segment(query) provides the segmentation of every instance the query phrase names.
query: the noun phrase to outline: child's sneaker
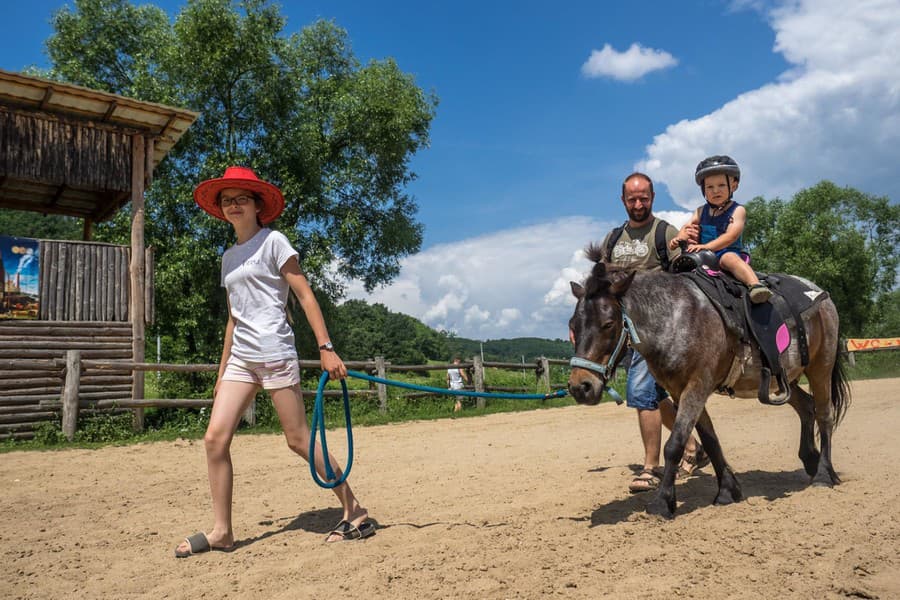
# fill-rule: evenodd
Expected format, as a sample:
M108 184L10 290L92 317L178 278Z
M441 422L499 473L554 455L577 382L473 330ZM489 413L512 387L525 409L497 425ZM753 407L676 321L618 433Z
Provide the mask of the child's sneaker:
M751 303L755 304L759 304L767 302L771 298L773 294L771 290L761 283L753 284L749 289L749 295Z

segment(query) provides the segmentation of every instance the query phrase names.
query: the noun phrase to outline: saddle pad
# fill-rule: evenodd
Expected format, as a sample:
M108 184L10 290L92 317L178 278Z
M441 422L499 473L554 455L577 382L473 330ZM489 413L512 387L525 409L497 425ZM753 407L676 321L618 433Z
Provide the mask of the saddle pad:
M687 277L708 297L721 316L726 327L744 342L750 342L753 338L747 327L744 298L747 292L746 286L723 271L713 275L700 268L680 275ZM766 283L772 291L782 297L790 309L789 314L783 315L786 320L803 314L828 297L827 292L813 288L805 280L789 275L777 273L768 274L758 273L760 280Z

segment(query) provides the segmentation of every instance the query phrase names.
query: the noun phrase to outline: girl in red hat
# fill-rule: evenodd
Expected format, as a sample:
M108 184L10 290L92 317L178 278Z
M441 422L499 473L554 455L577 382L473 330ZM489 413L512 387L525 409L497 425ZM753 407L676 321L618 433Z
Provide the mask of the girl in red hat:
M346 367L332 346L320 308L307 280L299 268L298 254L284 235L265 226L276 219L284 208L284 199L278 187L259 179L248 167L228 167L223 177L202 182L194 191L194 200L207 213L232 225L237 238L236 244L225 251L222 261L222 285L226 288L229 311L210 421L204 437L215 524L210 532L191 535L175 549L176 557L185 557L204 551L233 549L232 508L233 471L230 453L230 444L240 419L261 387L269 392L290 449L308 461L310 433L300 389L299 365L292 330L287 320L285 308L290 290L296 295L319 345L321 366L334 379L344 379L347 374ZM375 527L345 481L333 489L343 508L343 519L326 537L327 542L361 539L373 534ZM324 476L323 454L316 452L316 470ZM330 453L328 457L338 477L341 473Z

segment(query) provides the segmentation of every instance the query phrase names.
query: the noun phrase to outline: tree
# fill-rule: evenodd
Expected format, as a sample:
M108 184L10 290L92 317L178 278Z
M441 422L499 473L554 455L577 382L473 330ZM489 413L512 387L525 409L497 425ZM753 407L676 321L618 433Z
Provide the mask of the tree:
M32 212L4 209L0 209L0 234L9 236L61 240L80 240L82 236L82 226L78 219L59 215L43 215L38 217Z
M790 201L754 199L747 204L749 218L743 237L753 258L753 266L758 270L793 274L807 278L829 292L838 307L843 333L860 336L873 316L876 302L895 288L899 258L896 251L900 238L900 206L890 204L886 197L875 197L849 187L840 188L827 180L799 192Z
M361 300L348 300L336 308L334 322L337 326L333 335L336 346L340 349L342 357L353 360L368 360L378 355L398 364L420 364L428 360L446 360L448 352L444 337L414 318L403 314L390 311L383 304L377 303L371 305Z
M288 205L276 224L300 251L301 265L314 286L332 300L341 296L342 288L330 272L361 279L368 290L390 281L398 272L400 258L420 249L422 226L415 220L416 204L403 190L416 175L409 170L410 157L429 143L428 131L438 100L424 92L391 60L373 61L362 67L353 55L347 33L332 22L318 21L291 35L284 35L285 18L265 0L189 0L172 24L161 9L147 4L136 8L126 0L75 0L74 9L62 8L53 17L54 33L47 42L53 77L141 99L178 105L200 112L200 116L154 174L154 180L146 195L146 241L156 249L157 332L169 339L176 358L198 363L219 358L226 302L219 284L218 258L231 241L230 228L199 211L192 201L191 190L203 179L220 176L227 164L245 164L283 189ZM129 215L123 210L110 223L98 225L97 236L127 244Z

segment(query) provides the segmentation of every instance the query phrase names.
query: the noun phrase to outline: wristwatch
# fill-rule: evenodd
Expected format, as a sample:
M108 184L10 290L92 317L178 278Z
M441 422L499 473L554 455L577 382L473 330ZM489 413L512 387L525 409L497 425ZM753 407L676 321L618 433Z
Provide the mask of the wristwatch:
M319 346L318 349L321 351L327 351L332 352L334 351L334 347L332 343L329 341L324 344Z

